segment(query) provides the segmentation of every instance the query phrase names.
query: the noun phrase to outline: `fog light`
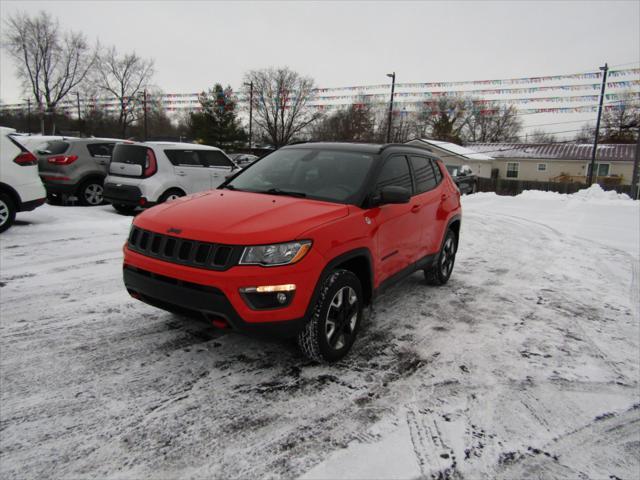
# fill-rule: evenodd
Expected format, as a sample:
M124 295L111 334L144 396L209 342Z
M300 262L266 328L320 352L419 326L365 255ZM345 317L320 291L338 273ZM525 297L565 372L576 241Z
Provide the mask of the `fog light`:
M287 295L281 292L279 293L278 293L276 298L280 304L284 304L287 300Z
M250 287L240 288L240 294L250 308L256 310L281 308L288 306L291 302L295 293L296 288L296 284L286 284L282 285L277 285Z
M296 284L285 284L283 285L270 285L266 286L248 287L240 289L244 293L264 293L287 292L296 291Z

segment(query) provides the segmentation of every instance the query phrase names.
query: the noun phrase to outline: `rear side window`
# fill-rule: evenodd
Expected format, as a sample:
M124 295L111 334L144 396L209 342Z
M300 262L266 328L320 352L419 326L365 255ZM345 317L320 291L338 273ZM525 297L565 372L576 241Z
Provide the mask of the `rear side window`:
M203 165L210 167L229 167L233 166L231 161L220 151L201 150L197 152L200 156Z
M147 147L135 145L121 144L117 144L113 150L111 159L112 163L122 163L140 165L144 167L147 156Z
M386 161L378 177L376 185L376 190L379 190L384 187L389 186L399 186L407 189L412 193L412 186L411 177L408 164L406 158L403 156L398 156L390 158Z
M200 167L204 166L200 159L197 151L191 150L165 150L164 152L174 166L181 166Z
M58 140L51 140L42 143L38 145L35 149L37 154L56 155L62 154L66 152L70 145L69 143L64 141Z
M443 177L442 172L439 165L437 160L432 159L431 162L434 169L435 174L436 178L436 183L439 184Z
M97 143L95 144L87 144L87 149L92 157L98 157L107 158L111 157L115 144L116 143Z
M417 194L423 193L435 188L439 181L436 177L436 173L431 160L424 157L411 156L410 160L413 170L416 184Z

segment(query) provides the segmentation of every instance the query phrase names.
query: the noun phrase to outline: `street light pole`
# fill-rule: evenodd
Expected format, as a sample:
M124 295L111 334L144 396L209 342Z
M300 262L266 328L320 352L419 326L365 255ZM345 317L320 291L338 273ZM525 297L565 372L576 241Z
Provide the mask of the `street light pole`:
M249 84L245 83L244 84L245 86L249 86L250 88L250 106L249 131L249 148L250 152L248 153L253 153L252 148L252 118L253 96L253 83L252 80Z
M593 147L591 159L590 169L588 179L588 185L586 186L591 186L593 182L598 142L603 102L605 92L608 67L607 63L605 63L604 67L600 67L600 70L603 71L603 76L600 95L596 126L595 130ZM597 182L597 171L595 175Z
M143 94L143 106L144 112L143 110L144 128L144 141L147 141L148 135L148 131L147 110L147 91L148 90L144 89Z
M387 143L390 143L392 118L393 106L394 97L395 83L396 75L394 71L392 74L387 74L387 78L388 77L392 78L392 85L390 103L388 120Z
M31 132L31 101L29 97L27 100L28 113L27 111L27 128L29 135Z

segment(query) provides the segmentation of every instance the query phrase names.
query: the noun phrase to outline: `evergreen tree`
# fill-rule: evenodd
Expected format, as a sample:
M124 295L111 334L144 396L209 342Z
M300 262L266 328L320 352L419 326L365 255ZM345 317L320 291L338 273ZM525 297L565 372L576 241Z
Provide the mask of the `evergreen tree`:
M215 84L214 88L206 92L202 92L199 99L203 111L190 114L189 123L191 135L197 141L204 144L218 147L224 149L231 149L239 144L246 142L247 138L246 132L240 125L236 111L237 104L230 86L223 88L221 84Z

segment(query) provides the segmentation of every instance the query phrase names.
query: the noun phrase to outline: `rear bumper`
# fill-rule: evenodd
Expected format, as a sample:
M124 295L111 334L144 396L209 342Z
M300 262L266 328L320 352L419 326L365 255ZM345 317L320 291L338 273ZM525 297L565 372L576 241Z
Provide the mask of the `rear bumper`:
M224 293L218 288L193 283L153 273L149 271L129 266L125 264L123 272L124 282L128 291L133 297L158 308L197 317L203 317L209 320L217 320L222 319L233 329L244 334L290 338L296 336L304 326L306 318L275 322L267 322L253 323L245 321L238 313Z
M105 200L113 204L118 204L130 206L149 206L149 204L141 205L142 193L139 187L130 185L109 183L105 183L103 194Z
M48 174L41 174L40 177L47 193L62 194L74 194L78 187L77 183L68 177Z
M46 200L46 197L44 197L39 199L33 200L27 202L23 202L21 205L20 211L23 212L27 211L31 211L40 206L44 204Z

